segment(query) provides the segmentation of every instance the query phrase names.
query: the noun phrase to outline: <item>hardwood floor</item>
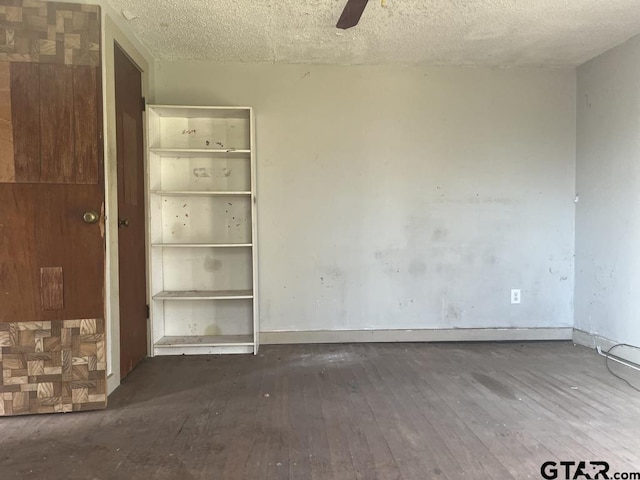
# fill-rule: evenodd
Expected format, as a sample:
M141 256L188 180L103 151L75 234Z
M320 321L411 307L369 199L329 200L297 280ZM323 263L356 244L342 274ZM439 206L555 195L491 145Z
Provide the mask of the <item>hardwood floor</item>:
M110 398L107 411L0 419L0 478L75 479L409 479L541 479L540 468L545 461L607 461L613 472L640 472L640 394L607 372L603 358L592 351L566 342L534 343L293 345L263 347L258 356L196 357L157 357L143 362ZM639 385L640 376L628 370L625 374Z

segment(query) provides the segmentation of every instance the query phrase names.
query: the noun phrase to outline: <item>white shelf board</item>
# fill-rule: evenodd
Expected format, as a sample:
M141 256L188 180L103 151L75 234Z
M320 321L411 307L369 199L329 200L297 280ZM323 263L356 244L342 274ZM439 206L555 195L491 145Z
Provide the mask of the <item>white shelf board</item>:
M251 195L251 191L194 191L184 190L180 191L170 190L151 190L151 193L162 196L247 196Z
M147 108L151 108L157 114L162 117L202 118L232 118L249 119L250 115L251 107L221 107L199 106L162 105L161 105L147 105Z
M210 346L206 345L190 346L174 346L170 347L164 346L154 346L154 355L161 356L174 356L197 355L218 355L241 354L256 354L257 351L254 345L244 345L229 344L225 345L220 345Z
M247 299L253 298L253 294L252 290L226 290L204 291L197 291L163 291L153 296L154 300L224 300Z
M227 335L205 336L167 336L163 337L154 344L154 347L168 347L205 346L253 346L253 335L248 334L246 335Z
M219 149L203 149L157 148L151 148L150 152L158 155L161 157L169 157L173 158L182 157L186 158L203 157L234 158L250 158L251 154L251 150Z
M252 247L252 243L224 243L226 244L218 243L161 243L157 244L153 244L150 246L161 248L245 248Z

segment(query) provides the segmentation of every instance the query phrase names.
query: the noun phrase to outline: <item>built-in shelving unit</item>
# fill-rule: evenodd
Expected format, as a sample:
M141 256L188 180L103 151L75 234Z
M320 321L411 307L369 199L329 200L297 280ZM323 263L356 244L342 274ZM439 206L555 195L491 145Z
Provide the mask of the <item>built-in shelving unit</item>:
M224 353L257 353L258 340L255 166L255 159L252 109L248 107L196 107L153 105L148 107L148 199L150 207L150 288L153 355L166 355Z

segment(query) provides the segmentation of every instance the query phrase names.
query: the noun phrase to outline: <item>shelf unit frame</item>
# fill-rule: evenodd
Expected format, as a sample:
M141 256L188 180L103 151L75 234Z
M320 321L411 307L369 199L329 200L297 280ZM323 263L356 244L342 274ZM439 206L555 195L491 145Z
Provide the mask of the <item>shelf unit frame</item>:
M232 107L161 105L147 105L148 148L147 153L147 188L149 253L148 270L149 279L151 355L229 354L258 353L259 345L259 328L257 226L256 174L254 113L252 107ZM162 231L162 200L166 197L172 197L222 199L226 197L239 199L248 198L250 217L250 240L242 242L168 242L161 232L161 241L157 242L158 230ZM220 252L249 248L247 255L251 262L251 289L183 291L165 291L163 266L165 251L186 251L191 249L202 252L205 248ZM251 302L251 324L252 330L251 334L180 335L166 334L165 302L225 302L230 301ZM165 189L158 179L162 176L159 166L165 157L178 161L182 159L218 159L249 162L249 189L217 190ZM245 120L248 131L248 144L240 148L168 148L162 144L161 117L199 119L236 119Z

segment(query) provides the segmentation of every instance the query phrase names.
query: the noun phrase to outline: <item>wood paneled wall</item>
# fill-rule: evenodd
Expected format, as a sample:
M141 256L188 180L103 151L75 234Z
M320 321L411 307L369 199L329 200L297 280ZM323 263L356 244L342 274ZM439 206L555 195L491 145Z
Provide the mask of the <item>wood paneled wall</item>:
M102 140L101 108L101 33L100 8L96 6L32 0L1 0L0 5L0 182L35 183L79 183L94 184L102 182L101 174L102 164L100 144Z
M98 109L100 102L100 73L98 67L52 65L31 63L9 63L8 76L9 94L7 99L11 113L0 128L0 140L6 136L8 140L0 155L0 182L97 184L101 179L102 160L100 156L101 124Z
M102 96L100 54L100 10L98 6L27 0L0 0L0 372L0 415L58 412L103 408L106 404L106 372L104 314L104 183L102 149ZM88 211L99 213L101 220L97 225L83 222L83 213Z
M103 318L104 256L104 244L101 225L90 225L82 221L83 211L91 209L100 213L102 201L96 193L94 186L76 185L66 185L0 184L0 234L0 322L39 321L58 319ZM52 304L47 301L52 290L58 290L63 299L58 309L52 309ZM51 275L41 269L59 267L63 272L56 276Z

